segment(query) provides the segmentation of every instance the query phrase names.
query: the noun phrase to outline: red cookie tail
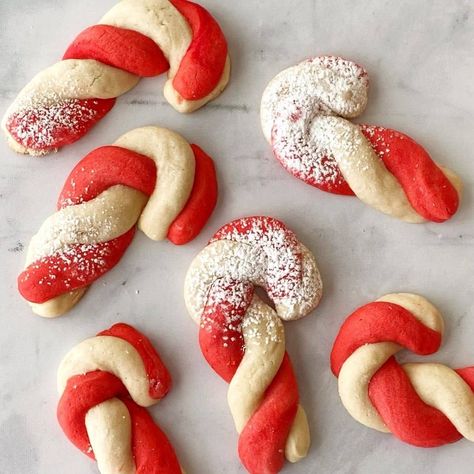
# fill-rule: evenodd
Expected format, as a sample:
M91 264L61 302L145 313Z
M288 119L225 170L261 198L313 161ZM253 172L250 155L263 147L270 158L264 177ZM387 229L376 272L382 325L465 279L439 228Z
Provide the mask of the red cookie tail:
M195 159L195 175L193 187L189 198L184 208L170 226L167 237L172 242L177 245L185 244L193 239L199 234L211 215L217 203L218 188L216 172L213 161L201 148L193 144L191 147L194 153Z
M16 142L22 146L39 154L48 153L78 140L83 136L113 108L116 98L109 99L75 99L61 100L49 105L40 105L22 109L10 116L6 122L6 128Z
M377 155L384 163L389 172L398 180L414 210L427 220L435 222L444 222L455 214L459 206L460 197L456 189L440 168L431 158L424 148L409 137L397 131L377 126L361 125L361 131L369 142ZM320 156L313 168L303 166L295 168L291 163L304 160L299 156L305 153L300 143L294 147L276 146L275 141L275 134L277 130L273 129L272 135L273 152L278 161L292 174L306 183L324 191L335 194L350 195L354 194L349 185L345 180L334 157L323 150L317 151ZM287 145L286 137L276 141Z
M424 403L414 389L408 377L402 367L392 357L378 370L372 378L369 385L369 396L371 401L392 433L404 442L421 447L434 447L457 441L462 437L446 416L440 411Z
M170 0L177 10L186 18L193 32L193 39L185 55L182 60L176 75L173 80L173 87L185 100L197 100L203 98L212 92L219 82L223 73L227 56L227 43L221 28L211 15L201 6L186 0Z
M164 432L159 427L153 420L147 410L141 407L129 399L122 400L126 405L130 413L132 420L132 446L136 468L136 474L182 474L180 465L174 449Z
M284 451L289 432L297 411L298 401L298 392L296 379L289 358L286 353L276 376L265 392L262 402L248 422L239 438L239 455L246 469L253 474L270 474L277 473L285 462ZM199 337L202 353L212 368L226 381L230 382L235 374L244 354L244 342L241 331L241 323L254 294L253 285L245 282L227 281L221 278L213 284L208 296L208 303L203 312Z
M117 238L107 242L96 244L78 244L72 245L65 251L45 257L30 264L18 277L18 288L21 295L29 302L41 304L60 295L88 286L115 266L119 261L131 242L135 233L134 227L124 234Z
M439 167L433 161L424 148L408 136L398 131L381 127L363 125L361 130L370 142L375 151L383 161L388 170L394 175L403 188L412 207L425 219L435 222L444 222L455 214L459 205L459 196L457 191Z
M283 361L277 374L265 393L262 403L246 425L239 438L239 454L243 464L251 474L275 474L280 471L285 461L285 445L298 408L299 398L296 380L290 360L286 352Z

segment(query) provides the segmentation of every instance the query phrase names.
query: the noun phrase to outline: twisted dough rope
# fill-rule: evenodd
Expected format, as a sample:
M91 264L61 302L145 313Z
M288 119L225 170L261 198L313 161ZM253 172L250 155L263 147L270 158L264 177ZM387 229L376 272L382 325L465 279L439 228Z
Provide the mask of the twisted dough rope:
M188 144L183 137L167 129L156 127L144 127L128 132L116 141L114 145L98 148L81 160L68 177L58 200L58 211L47 219L30 242L25 269L18 278L19 291L30 303L35 314L47 317L59 316L73 307L82 296L89 285L116 265L133 239L136 224L152 240L162 240L167 238L177 245L187 243L199 233L215 207L217 196L217 184L213 161L197 146Z
M230 70L230 62L227 52L227 44L219 25L204 8L186 0L122 0L101 19L100 23L84 30L70 45L61 61L39 73L19 94L4 116L2 124L10 145L17 152L38 155L46 154L77 140L87 133L113 106L117 97L125 93L135 86L141 77L157 76L169 69L164 91L167 100L178 112L192 112L219 95L228 83Z
M405 348L421 355L433 354L440 347L443 330L443 320L437 309L423 297L413 294L401 293L387 295L358 309L346 319L335 341L331 355L332 372L339 378L339 392L343 405L356 420L367 426L383 432L391 432L403 441L420 447L433 447L456 441L464 437L474 442L474 367L453 370L445 365L434 363L413 363L400 365L393 356Z
M74 347L65 357L59 366L57 378L59 392L61 396L57 410L58 420L64 432L73 444L85 454L97 461L101 474L181 474L181 469L172 445L144 408L155 404L166 395L171 387L171 377L151 343L145 336L130 326L119 323Z
M306 456L310 442L309 430L305 412L300 405L297 384L290 360L285 351L285 338L282 320L293 320L305 316L318 305L322 292L320 275L313 255L281 221L268 217L248 217L233 221L220 229L193 261L186 276L184 294L187 307L191 316L200 327L199 338L201 350L208 363L229 384L228 401L236 428L239 433L239 455L247 470L255 474L279 472L285 457L293 463ZM275 310L263 302L255 292L255 286L263 287L275 306Z
M279 73L269 84L263 94L261 106L261 119L264 135L272 147L274 155L291 174L311 185L328 192L349 195L355 194L360 200L384 213L408 222L417 223L426 220L442 222L450 218L458 209L461 187L461 181L453 172L434 163L426 151L411 138L397 131L378 126L352 124L348 119L356 117L363 112L367 103L368 85L368 76L365 70L354 62L331 56L321 56L304 61Z

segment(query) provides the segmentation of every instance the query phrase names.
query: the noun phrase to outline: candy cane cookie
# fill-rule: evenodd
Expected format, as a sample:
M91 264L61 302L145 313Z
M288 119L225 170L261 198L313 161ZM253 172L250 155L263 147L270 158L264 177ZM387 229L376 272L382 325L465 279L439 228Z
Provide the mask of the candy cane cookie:
M126 93L136 85L141 77L152 77L168 71L168 77L164 89L165 99L179 112L192 112L216 97L223 91L229 81L230 65L226 40L217 22L203 7L186 0L121 0L95 25L86 29L78 35L66 51L62 60L39 73L19 94L4 116L2 126L11 148L20 153L39 155L50 153L81 138L111 110L118 96Z
M365 109L368 97L368 74L363 68L354 62L337 57L323 56L306 60L279 73L268 85L263 94L261 105L261 122L265 138L271 144L274 155L291 174L309 184L327 192L346 195L356 195L360 200L379 211L407 222L416 223L425 221L442 222L450 218L458 209L462 184L460 179L451 171L435 163L423 147L403 133L379 126L353 124L349 119L359 116Z
M233 221L221 228L193 261L186 275L184 292L187 308L193 320L200 325L199 340L202 353L214 371L229 384L228 402L239 437L239 456L246 469L253 474L276 473L281 469L285 459L295 463L306 456L310 443L309 428L304 410L299 404L298 387L290 360L285 350L285 336L282 320L294 320L306 316L318 305L322 292L322 283L314 256L282 222L270 217L248 217ZM263 288L274 305L274 309L264 302L255 291L256 286Z
M51 317L62 315L75 305L89 285L117 264L134 237L136 225L152 240L168 239L176 245L186 244L199 233L214 209L217 198L217 183L213 161L196 145L189 145L183 137L167 129L151 126L133 130L120 137L113 145L97 148L80 161L68 177L58 200L58 210L45 221L29 245L25 269L18 278L18 287L21 294L30 304L34 312L40 316Z
M68 439L87 456L97 461L99 471L103 474L182 474L181 469L173 447L163 432L153 420L146 408L155 404L167 394L171 387L171 377L152 344L145 336L129 325L119 323L74 347L63 359L58 370L57 381L60 398L57 409L58 421Z
M474 366L455 370L438 363L415 363L399 364L394 355L406 348L420 355L428 355L436 352L440 346L443 333L443 320L438 310L426 299L415 294L401 293L386 295L374 302L364 305L351 314L343 324L335 341L331 355L331 367L334 374L338 378L339 392L343 404L354 419L371 428L384 432L390 432L406 443L422 447L433 447L456 441L463 437L474 442Z

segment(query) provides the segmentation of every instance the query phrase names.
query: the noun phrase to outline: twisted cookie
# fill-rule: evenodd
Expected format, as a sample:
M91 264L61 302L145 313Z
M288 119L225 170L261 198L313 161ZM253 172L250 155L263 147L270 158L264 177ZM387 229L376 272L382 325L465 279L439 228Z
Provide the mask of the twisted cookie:
M172 379L149 340L134 328L125 324L116 324L109 329L77 345L65 356L58 370L58 390L61 395L57 410L58 420L65 434L75 446L88 456L97 461L101 474L181 474L181 469L173 448L166 436L154 422L145 407L155 404L169 392Z
M323 56L309 59L278 74L269 84L264 92L261 105L261 118L264 135L272 147L274 155L291 174L311 185L328 192L349 195L355 194L360 200L384 213L408 222L418 223L426 220L442 222L450 218L458 209L461 186L459 178L452 172L434 163L426 151L411 138L397 131L378 126L354 124L348 120L361 114L366 107L369 82L367 72L354 62L335 57Z
M219 25L204 8L186 0L122 0L109 11L98 24L84 30L70 45L61 61L39 73L19 94L4 116L2 124L10 145L16 152L40 155L54 151L79 139L110 111L117 97L125 93L135 86L141 77L156 76L168 70L168 79L163 90L167 101L179 112L192 112L219 95L229 80L230 62L227 52L227 44Z
M437 309L422 296L402 293L387 295L358 309L346 319L335 341L331 355L332 372L338 377L339 391L343 405L356 420L367 426L383 432L391 432L401 440L416 446L433 447L456 441L464 437L474 442L474 367L453 370L445 365L434 363L414 363L399 365L394 356L405 347L420 355L433 354L440 347L443 330L443 320Z
M305 412L300 405L297 384L290 360L285 351L285 338L282 320L293 320L305 316L317 306L321 297L322 286L319 272L312 254L282 222L269 217L248 217L233 221L221 228L193 261L186 276L184 293L188 311L196 323L200 324L199 341L204 356L213 369L229 384L228 401L237 430L240 434L239 453L242 462L248 471L255 474L279 472L286 458L293 463L306 456L310 444L309 431ZM275 310L262 301L255 292L255 286L263 287L275 306Z
M162 240L167 238L177 245L187 243L199 233L214 209L217 197L217 184L213 161L197 146L188 144L183 137L167 129L156 127L144 127L128 132L116 141L114 145L98 148L81 160L68 177L58 200L58 211L46 220L31 241L28 250L26 268L18 278L19 291L30 303L35 313L47 317L59 316L75 305L90 284L116 265L133 239L136 224L152 240Z

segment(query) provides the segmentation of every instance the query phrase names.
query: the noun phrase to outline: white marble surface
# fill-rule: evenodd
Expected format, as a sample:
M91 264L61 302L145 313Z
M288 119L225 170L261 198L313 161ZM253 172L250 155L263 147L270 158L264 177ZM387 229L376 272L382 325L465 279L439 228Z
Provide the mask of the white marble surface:
M444 312L447 328L444 347L432 359L458 367L474 363L474 262L473 185L474 9L471 1L407 0L393 2L373 0L251 0L237 1L201 0L220 21L229 41L233 65L231 86L217 101L191 116L180 116L164 103L161 90L164 79L147 79L121 100L105 120L77 144L43 160L14 155L1 139L0 199L1 311L0 348L0 470L1 474L94 473L97 467L65 440L56 422L55 372L61 358L74 344L119 320L134 324L148 334L161 352L174 377L175 385L168 398L151 411L173 441L188 474L243 473L236 454L237 439L226 403L226 384L210 371L198 349L196 328L186 313L182 297L183 277L190 261L217 227L234 218L250 214L267 214L282 218L317 255L326 290L320 307L306 319L287 325L288 348L298 375L302 401L308 411L314 443L306 461L285 468L285 473L472 472L474 445L464 440L443 448L426 450L414 448L357 424L342 408L328 364L330 346L344 317L356 307L392 290L420 292L432 300ZM95 285L72 313L55 321L34 317L16 290L16 277L23 264L26 244L45 217L51 213L64 178L82 155L100 145L107 144L126 131L146 124L158 124L173 128L203 147L217 162L221 190L218 208L201 236L185 248L153 242L139 235L118 267ZM322 193L289 176L272 157L259 128L258 104L264 86L275 73L305 57L322 53L333 53L357 60L368 68L372 81L369 107L362 120L390 126L411 134L428 148L436 160L455 169L464 178L465 194L460 213L447 224L408 225L384 216L355 200ZM0 1L0 108L2 113L20 88L38 71L57 60L75 34L101 17L115 0L25 0Z

